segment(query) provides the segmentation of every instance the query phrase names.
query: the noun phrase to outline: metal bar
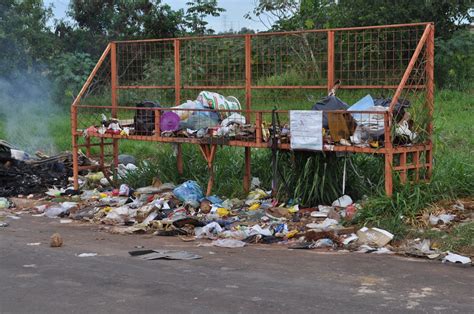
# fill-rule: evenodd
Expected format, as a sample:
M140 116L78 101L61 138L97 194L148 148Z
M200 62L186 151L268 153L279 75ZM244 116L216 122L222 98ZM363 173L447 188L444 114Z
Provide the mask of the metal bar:
M329 92L334 86L334 69L335 71L334 62L334 31L329 30L327 36L328 34L327 47L327 56L328 60L327 69L327 91Z
M324 89L328 86L324 85L309 85L305 86L299 85L283 85L279 86L261 85L253 85L252 84L251 89Z
M74 189L77 190L79 189L78 177L79 173L78 157L78 153L77 136L75 135L77 127L77 107L73 105L71 108L71 130L73 135L72 136L72 147L73 153L72 152L73 161L73 179Z
M161 136L161 130L160 126L161 118L161 111L159 110L154 110L155 114L154 127L154 131L156 136Z
M434 33L435 29L434 28L434 24L430 24L430 33L427 42L427 51L426 74L426 100L428 107L429 120L428 124L427 131L430 137L430 141L433 131L433 123L434 101Z
M175 38L174 43L174 65L175 93L175 105L179 105L181 96L180 97L181 87L181 76L180 55L180 40Z
M400 86L398 85L341 85L340 84L339 89L396 89ZM427 87L424 85L406 85L402 87L405 89L422 89Z
M173 85L131 85L127 86L116 86L116 89L173 89L176 87Z
M433 165L433 158L432 153L433 151L431 145L433 144L430 144L430 148L429 148L426 150L425 159L426 157L425 161L427 166L426 179L430 179L432 175Z
M85 83L82 87L79 93L74 100L72 104L72 106L76 106L80 101L85 92L90 85L94 77L109 53L111 48L111 44L108 44L106 48L99 59L97 63L88 77Z
M386 151L384 156L385 162L384 168L385 184L385 189L387 196L391 197L393 192L393 156L394 152L391 137L391 127L392 115L391 111L389 112L385 112L384 117L384 144Z
M413 164L415 168L415 182L418 182L419 180L419 176L420 168L419 161L420 153L421 152L418 151L414 152L413 163Z
M245 147L245 153L244 151L245 156L244 161L245 159L245 166L244 171L243 184L244 192L248 193L250 189L251 171L251 148L249 147Z
M385 191L387 195L387 196L391 197L393 193L393 174L392 176L393 154L391 153L386 153L385 156L385 172Z
M262 142L262 114L261 112L257 112L256 115L256 120L255 124L256 132L256 143L259 144Z
M323 29L303 30L297 31L275 32L269 32L254 34L249 35L253 37L261 36L284 35L298 34L305 33L318 33L330 31L343 31L366 30L374 29L395 28L403 28L408 27L421 26L429 24L429 22L422 22L418 23L395 24L391 25L367 26L359 27L339 28ZM167 41L171 41L175 39L186 40L200 40L222 38L241 38L247 35L235 34L229 35L213 35L193 37L180 37L168 39L151 39L135 40L115 41L120 44L127 43L141 43L152 42Z
M394 170L401 170L400 177L401 183L406 183L407 177L407 169L406 160L407 154L405 153L401 153L400 156L400 166L398 167L394 167Z
M249 34L245 35L245 95L246 109L249 110L251 109L251 38ZM250 115L251 114L247 113L246 117L248 121L249 119L250 121Z
M214 170L213 163L217 147L217 145L211 145L208 149L208 153L209 159L208 164L209 174L209 178L206 195L208 196L211 195L213 183L214 183Z
M181 87L183 88L181 89L188 90L196 90L215 89L243 89L247 87L244 85L214 85L216 86L210 85L185 85Z
M427 39L431 29L429 23L425 29L421 38L419 42L406 69L398 87L392 99L389 110L392 112L394 107L398 100L410 75L422 49Z
M274 85L251 85L251 89L326 89L328 85L280 85L278 86ZM180 88L186 90L194 90L217 89L244 89L247 87L243 85L185 85ZM338 89L397 89L399 85L340 85ZM119 89L174 89L177 87L174 85L134 85L130 86L118 86L115 88ZM421 89L426 88L426 85L405 85L404 88L409 89Z
M117 87L118 83L117 82L118 78L117 71L117 66L116 45L113 41L110 45L111 45L111 94L112 114L112 118L116 119L117 117Z

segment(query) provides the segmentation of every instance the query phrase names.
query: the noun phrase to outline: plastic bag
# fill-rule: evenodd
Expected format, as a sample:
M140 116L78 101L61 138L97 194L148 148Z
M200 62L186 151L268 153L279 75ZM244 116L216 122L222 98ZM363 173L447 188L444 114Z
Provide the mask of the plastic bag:
M174 110L173 112L177 114L180 118L181 120L185 120L188 119L193 112L191 109L204 109L204 107L201 102L188 100L187 102L175 107L171 107L174 109L189 109L191 110Z
M212 238L223 231L222 227L216 222L212 222L203 227L197 227L194 229L196 238Z
M173 190L174 195L180 200L184 202L189 204L197 209L199 206L199 202L204 196L201 188L196 181L189 180L180 185Z
M188 119L181 122L179 127L182 129L186 129L188 128L193 130L206 129L204 128L214 127L219 125L219 117L217 113L213 111L195 111L190 115Z
M70 212L68 211L78 205L74 202L64 202L58 205L54 205L50 207L45 210L45 215L49 218L54 218L60 216L65 215Z
M231 239L219 239L214 241L211 243L215 246L229 248L238 248L243 247L247 244L244 242L239 240Z

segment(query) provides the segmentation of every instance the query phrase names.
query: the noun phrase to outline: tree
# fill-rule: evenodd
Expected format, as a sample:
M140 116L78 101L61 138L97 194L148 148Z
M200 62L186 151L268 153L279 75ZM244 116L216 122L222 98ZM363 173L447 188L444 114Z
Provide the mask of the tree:
M205 19L209 16L217 17L221 15L219 14L226 10L217 6L217 0L195 0L186 3L187 7L188 6L184 20L184 24L189 32L196 35L212 34L216 32L213 29L207 28L208 23Z
M464 28L474 21L473 16L474 12L471 0L400 0L396 1L380 0L341 0L337 1L331 0L259 0L253 12L246 15L247 18L257 17L268 27L275 30L284 30L362 26L394 24L417 22L435 22L437 36L445 39L450 38L455 31Z
M52 16L52 10L49 8L45 8L41 0L27 0L23 1L7 0L3 0L0 4L0 76L13 76L20 72L31 72L37 70L43 71L53 56L56 42L54 35L48 27L47 24Z

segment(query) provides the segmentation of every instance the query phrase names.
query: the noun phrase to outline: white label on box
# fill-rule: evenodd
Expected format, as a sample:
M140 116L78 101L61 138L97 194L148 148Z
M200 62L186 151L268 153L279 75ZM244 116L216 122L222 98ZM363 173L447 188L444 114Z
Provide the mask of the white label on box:
M322 129L323 112L314 110L290 110L291 150L306 150L323 151L323 133Z

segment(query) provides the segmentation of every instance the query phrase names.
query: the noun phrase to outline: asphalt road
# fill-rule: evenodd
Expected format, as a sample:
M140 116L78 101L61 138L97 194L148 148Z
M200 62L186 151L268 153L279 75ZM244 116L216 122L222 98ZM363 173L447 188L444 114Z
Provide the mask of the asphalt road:
M0 228L0 313L225 313L314 313L319 312L346 313L391 312L448 312L474 313L474 268L442 264L437 262L393 256L353 253L320 252L313 250L289 250L285 247L276 245L257 245L236 249L197 246L198 242L183 242L177 238L168 238L145 235L114 235L101 231L99 226L79 224L59 224L59 220L26 216L10 222L10 227ZM148 248L185 250L202 255L203 259L184 261L157 260L145 261L127 255L136 245ZM62 248L49 248L49 236L58 231L65 240ZM81 253L99 253L94 257L77 257ZM34 246L26 244L36 242L42 243Z

